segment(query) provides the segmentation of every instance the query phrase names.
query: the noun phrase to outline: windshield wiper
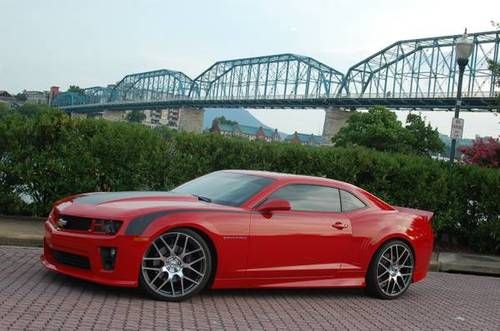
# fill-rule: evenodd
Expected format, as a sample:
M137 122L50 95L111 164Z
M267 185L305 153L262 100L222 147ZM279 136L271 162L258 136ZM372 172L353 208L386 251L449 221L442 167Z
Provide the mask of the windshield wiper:
M210 198L194 194L191 194L196 197L197 197L199 201L208 202L206 203L210 203L213 201Z

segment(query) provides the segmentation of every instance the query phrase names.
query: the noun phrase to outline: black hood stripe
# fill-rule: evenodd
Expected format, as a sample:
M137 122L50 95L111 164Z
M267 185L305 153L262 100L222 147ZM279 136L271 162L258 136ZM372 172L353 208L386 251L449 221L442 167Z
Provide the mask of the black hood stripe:
M186 213L222 213L245 214L249 214L252 212L242 211L214 210L199 209L179 209L175 210L158 211L148 214L143 215L135 218L130 222L126 230L125 235L139 235L143 234L147 227L153 222L159 218L169 215L173 214Z
M158 191L159 192L151 191L126 191L124 192L102 192L90 193L86 194L76 197L73 201L78 203L96 205L116 200L127 199L131 198L152 197L156 196L159 197L165 197L174 195L170 192Z

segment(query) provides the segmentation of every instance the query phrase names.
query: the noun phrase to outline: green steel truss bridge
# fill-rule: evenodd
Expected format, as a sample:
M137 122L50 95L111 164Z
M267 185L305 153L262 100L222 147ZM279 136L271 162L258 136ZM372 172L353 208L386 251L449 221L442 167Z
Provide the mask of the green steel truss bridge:
M363 108L375 105L384 105L391 108L451 109L455 106L458 74L454 51L456 42L460 35L399 41L385 48L354 65L345 74L310 57L293 54L281 54L216 62L194 79L179 71L164 69L127 75L114 86L85 88L82 93L63 92L53 100L53 105L72 112L97 112L105 110L161 109L183 107L305 108L326 108L330 107ZM496 83L498 79L488 68L488 60L499 62L500 30L470 34L474 44L474 50L465 71L462 108L475 111L491 111L498 107L494 96L499 92Z

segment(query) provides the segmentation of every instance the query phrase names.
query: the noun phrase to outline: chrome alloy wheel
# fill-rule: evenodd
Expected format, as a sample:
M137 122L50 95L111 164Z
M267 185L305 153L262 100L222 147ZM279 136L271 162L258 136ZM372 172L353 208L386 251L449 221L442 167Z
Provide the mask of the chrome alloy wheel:
M377 266L377 280L380 290L386 295L392 297L398 296L408 288L411 282L414 264L412 253L408 247L398 243L394 243L386 247L380 256Z
M161 296L169 298L176 298L183 297L196 290L203 280L207 272L207 257L201 243L195 238L183 232L168 232L155 239L144 255L141 268L143 277L149 288Z

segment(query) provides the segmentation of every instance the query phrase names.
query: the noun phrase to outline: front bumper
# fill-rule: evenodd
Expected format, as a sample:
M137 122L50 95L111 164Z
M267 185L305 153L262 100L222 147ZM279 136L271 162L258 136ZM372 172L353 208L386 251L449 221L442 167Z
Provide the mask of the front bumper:
M41 260L44 266L50 270L81 279L101 284L107 285L127 287L137 287L141 260L148 243L148 238L132 236L126 236L120 233L112 236L70 232L58 230L50 221L45 221L44 251ZM109 248L111 247L116 248L116 256L113 270L106 270L103 265L100 248ZM88 259L88 264L78 267L60 259L56 258L56 254L61 254L61 252L70 256L74 255L86 260Z

